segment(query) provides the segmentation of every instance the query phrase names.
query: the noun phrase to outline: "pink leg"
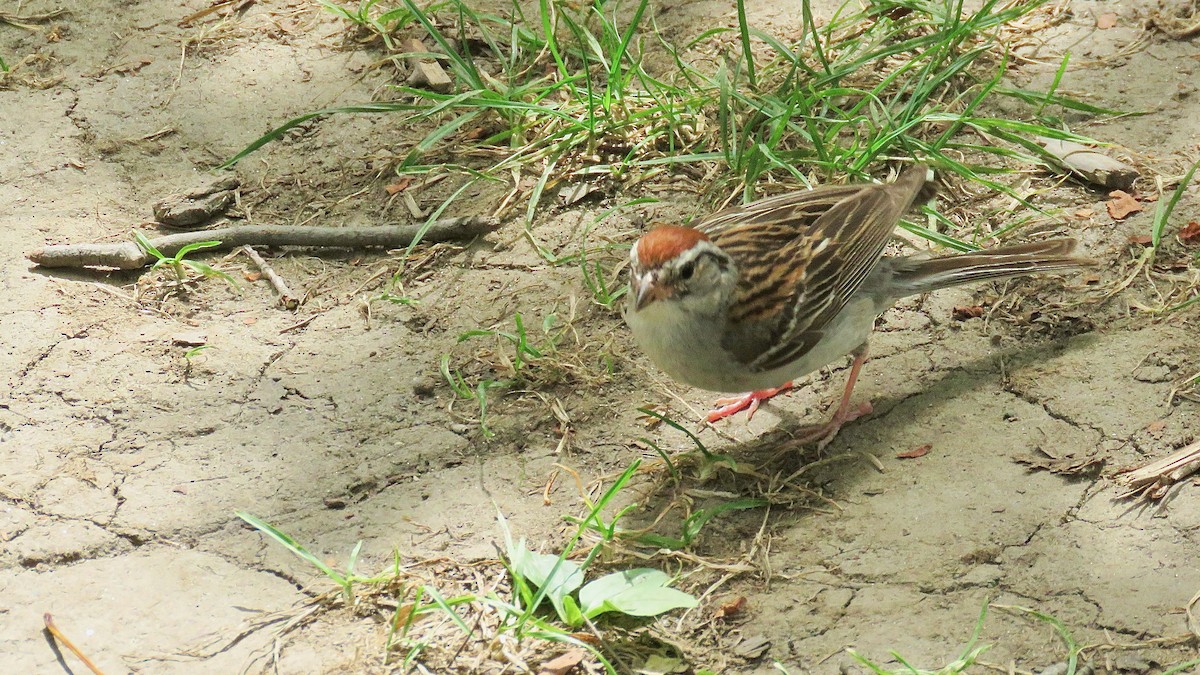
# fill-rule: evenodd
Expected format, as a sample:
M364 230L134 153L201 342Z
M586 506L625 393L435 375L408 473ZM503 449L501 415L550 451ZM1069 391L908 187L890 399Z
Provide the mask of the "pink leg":
M707 422L712 423L735 414L743 410L747 410L747 420L752 419L761 402L781 393L788 391L792 388L792 383L788 382L779 387L751 392L740 397L719 399L715 403L719 407L709 412L706 418Z
M788 445L804 445L815 441L818 445L818 449L822 449L830 443L844 424L872 412L872 406L868 401L851 410L850 401L851 395L861 369L867 357L867 348L865 344L853 351L854 359L843 395L837 409L831 419L826 423L809 429L802 435L790 441Z

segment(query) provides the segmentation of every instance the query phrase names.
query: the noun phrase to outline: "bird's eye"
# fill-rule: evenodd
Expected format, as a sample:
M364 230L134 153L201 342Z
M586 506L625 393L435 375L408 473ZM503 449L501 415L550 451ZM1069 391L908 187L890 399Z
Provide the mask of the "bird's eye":
M679 272L679 278L682 280L689 280L694 274L696 265L695 261L689 261L680 267Z

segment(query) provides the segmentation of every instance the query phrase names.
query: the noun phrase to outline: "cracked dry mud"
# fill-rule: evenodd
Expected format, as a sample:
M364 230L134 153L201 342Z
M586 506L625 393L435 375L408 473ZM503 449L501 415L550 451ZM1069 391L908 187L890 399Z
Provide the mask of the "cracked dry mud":
M235 520L234 510L253 511L332 562L364 541L360 570L382 570L397 548L410 560L444 557L465 563L494 556L494 503L531 543L562 543L561 515L580 508L572 481L560 479L545 506L541 491L557 462L591 480L618 472L644 452L634 441L646 436L673 453L692 448L682 433L640 424L638 405L671 402L670 385L634 350L615 313L590 305L576 268L546 268L515 224L463 251L443 246L405 291L421 304L367 303L395 267L395 257L359 252L277 257L275 267L309 298L298 314L282 311L266 284L243 282L241 295L210 279L181 297L155 301L162 276L39 271L22 254L44 244L124 239L157 199L204 181L205 171L287 117L330 105L366 101L381 82L369 50L339 48L343 26L307 2L260 2L220 27L177 25L203 2L77 2L70 14L36 32L0 23L0 56L11 64L31 54L43 56L0 91L0 574L0 671L12 673L63 673L40 630L45 611L108 673L230 673L260 668L273 633L260 630L224 649L204 649L211 639L234 639L245 621L290 607L329 586L313 569ZM700 665L729 673L773 673L772 658L794 672L834 673L856 664L841 650L850 645L882 664L893 649L915 664L936 668L957 654L986 599L1038 609L1066 623L1081 643L1139 643L1144 649L1095 652L1095 665L1119 672L1154 672L1196 656L1196 646L1148 647L1148 641L1187 634L1184 606L1200 586L1200 487L1187 482L1163 509L1131 509L1108 479L1032 471L1014 459L1043 450L1057 456L1104 454L1111 468L1162 455L1192 438L1200 424L1200 406L1169 394L1200 367L1195 311L1159 320L1129 309L1154 297L1140 281L1112 300L1029 323L1029 309L1095 292L1070 277L1007 287L956 289L903 303L884 317L856 397L875 400L875 414L844 429L827 454L867 451L881 458L883 472L854 457L819 467L804 478L842 508L814 501L730 514L710 523L694 547L709 560L738 558L763 526L769 551L707 598L696 619L740 595L748 602L732 625L690 627L677 637ZM1087 66L1070 72L1063 85L1108 106L1150 113L1090 127L1088 133L1131 149L1168 174L1197 157L1196 42L1158 38L1120 57L1152 4L1078 2L1070 19L1046 35L1054 55L1070 46ZM306 125L238 166L244 210L259 222L366 225L409 218L386 198L382 147L397 141L396 117L343 116ZM462 331L493 325L520 311L532 327L549 314L572 318L581 360L594 370L611 353L614 374L499 402L491 420L498 436L485 440L437 371L440 354L472 355L455 340ZM386 627L379 619L332 613L288 636L278 673L377 672ZM839 367L743 421L700 436L749 465L767 466L779 429L818 419L844 376ZM1114 283L1129 271L1128 236L1149 232L1149 212L1116 224L1104 215L1103 195L1068 185L1055 193L1061 206L1100 214L1067 225L1105 268L1099 285ZM1066 656L1049 626L993 610L982 633L989 661L1035 671ZM674 2L659 10L659 27L678 39L733 20L733 2ZM618 201L555 211L536 226L543 247L574 252L581 228ZM993 320L950 321L952 306L996 300L1001 290L1023 298ZM754 25L783 34L798 29L798 3L750 8ZM694 196L668 193L641 214L647 221L693 214ZM660 475L637 483L647 520L672 499ZM606 220L594 233L630 242L639 230L626 214ZM549 402L558 399L573 430L564 453ZM187 361L179 335L200 335L211 348ZM1199 216L1194 189L1180 203L1181 223ZM1054 68L1030 65L1020 77L1044 85ZM483 193L455 207L489 209L498 195ZM1118 12L1117 28L1094 30L1100 11ZM710 395L684 389L683 401L701 409ZM207 257L240 277L244 261ZM908 461L894 455L924 445L932 451ZM48 11L47 2L25 2L20 13ZM743 640L770 644L745 658ZM671 415L685 421L693 413L675 402Z

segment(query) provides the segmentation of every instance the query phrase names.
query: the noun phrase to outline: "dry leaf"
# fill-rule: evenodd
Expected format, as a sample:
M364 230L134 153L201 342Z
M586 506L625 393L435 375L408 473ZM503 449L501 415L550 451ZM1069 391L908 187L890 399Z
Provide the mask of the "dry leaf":
M1118 16L1114 13L1106 13L1099 16L1096 22L1096 27L1101 30L1106 30L1118 26Z
M1154 439L1161 439L1162 436L1167 424L1166 420L1157 420L1146 426L1146 430Z
M1186 244L1195 244L1200 243L1200 221L1192 221L1181 228L1178 235L1181 241Z
M1082 209L1078 210L1074 213L1075 217L1082 219L1086 219L1090 218L1095 215L1095 211L1091 209Z
M913 459L925 456L929 453L933 446L930 444L924 444L908 451L899 453L895 456L898 459Z
M585 655L584 649L576 649L567 652L544 663L539 668L538 675L565 675L581 663Z
M1027 455L1014 458L1017 462L1025 465L1035 470L1046 470L1056 474L1075 475L1084 473L1101 468L1106 460L1097 454L1081 458L1077 458L1073 456L1057 457L1038 446L1039 455Z
M771 641L763 635L751 635L743 638L733 649L733 653L740 657L747 659L756 659L761 657L767 652L771 645Z
M595 646L600 646L600 640L596 635L589 633L582 633L579 632L568 634L573 639Z
M412 184L412 177L404 177L394 183L385 186L385 191L390 195L394 195L405 190Z
M978 318L984 315L984 307L978 306L955 306L952 311L952 319L958 321L964 321L973 318Z
M740 614L743 610L747 601L743 595L721 605L714 615L715 619L729 618Z
M1106 203L1107 210L1110 216L1115 220L1122 220L1132 214L1141 211L1143 207L1132 195L1120 190L1115 190L1109 194L1113 199Z

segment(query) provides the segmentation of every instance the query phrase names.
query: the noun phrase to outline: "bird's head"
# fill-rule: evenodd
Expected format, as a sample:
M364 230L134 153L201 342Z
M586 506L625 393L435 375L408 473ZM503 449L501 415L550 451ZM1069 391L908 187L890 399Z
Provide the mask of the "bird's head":
M641 237L631 249L631 301L634 311L640 311L657 302L677 302L686 307L715 310L717 304L725 302L737 274L732 260L702 232L692 228L677 226L659 226Z

